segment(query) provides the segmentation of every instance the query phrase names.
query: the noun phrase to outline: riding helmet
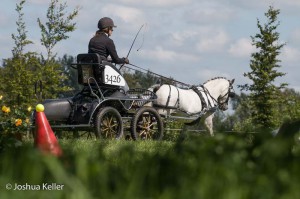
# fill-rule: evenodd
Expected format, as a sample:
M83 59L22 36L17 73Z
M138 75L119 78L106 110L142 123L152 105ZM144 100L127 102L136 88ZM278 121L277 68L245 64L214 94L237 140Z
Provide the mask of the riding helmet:
M111 18L107 17L105 17L101 18L98 22L98 28L101 30L108 27L116 27L114 24L113 20Z

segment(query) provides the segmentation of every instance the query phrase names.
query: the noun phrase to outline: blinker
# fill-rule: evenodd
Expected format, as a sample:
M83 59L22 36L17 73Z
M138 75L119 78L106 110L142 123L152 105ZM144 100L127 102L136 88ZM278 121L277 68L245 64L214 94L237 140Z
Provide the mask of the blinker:
M233 92L229 92L228 96L230 97L228 98L234 98L235 97L235 93Z

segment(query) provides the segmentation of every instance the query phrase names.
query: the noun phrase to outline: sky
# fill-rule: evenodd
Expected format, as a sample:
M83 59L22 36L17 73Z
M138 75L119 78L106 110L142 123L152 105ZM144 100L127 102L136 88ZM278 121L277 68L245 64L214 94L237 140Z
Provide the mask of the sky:
M236 86L251 83L243 74L250 71L251 53L256 50L251 44L251 37L258 33L257 18L263 24L267 21L264 15L271 5L276 9L281 9L278 18L280 24L277 30L280 34L280 43L286 43L279 57L281 61L279 71L287 74L283 77L277 78L275 84L288 83L288 87L300 92L300 83L299 79L300 69L300 0L294 0L169 0L62 0L67 3L69 12L77 7L81 8L79 14L75 20L76 24L76 30L69 34L69 39L58 43L54 50L60 58L65 54L73 56L87 52L88 42L97 29L98 20L103 17L111 17L117 26L114 30L112 37L120 57L126 57L135 36L142 25L144 26L137 38L129 57L131 63L164 76L189 84L200 84L214 77L220 76L235 80L235 91L240 92ZM50 0L26 0L23 10L28 39L35 43L28 46L25 50L45 54L46 50L40 44L41 33L37 22L38 17L45 23L47 10ZM11 57L14 44L10 34L17 33L16 21L18 16L15 10L18 0L1 0L0 7L0 60Z

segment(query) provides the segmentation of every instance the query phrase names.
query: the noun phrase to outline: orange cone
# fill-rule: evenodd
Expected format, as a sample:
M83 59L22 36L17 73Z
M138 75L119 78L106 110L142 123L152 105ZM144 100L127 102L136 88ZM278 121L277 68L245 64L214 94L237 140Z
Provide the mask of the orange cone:
M60 156L62 155L62 151L55 136L45 115L44 111L44 107L41 103L36 106L35 129L35 135L34 146L41 150L43 152L48 154L52 154L56 156Z

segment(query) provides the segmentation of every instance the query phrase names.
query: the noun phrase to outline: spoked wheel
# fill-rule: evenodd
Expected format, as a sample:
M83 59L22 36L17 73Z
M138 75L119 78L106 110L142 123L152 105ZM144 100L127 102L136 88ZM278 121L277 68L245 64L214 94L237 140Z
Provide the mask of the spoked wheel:
M155 109L151 107L143 107L137 111L131 122L131 134L133 139L136 140L161 140L163 136L163 125L161 117Z
M122 137L123 135L123 126L122 119L120 114L115 108L111 107L104 107L98 111L95 121L95 133L97 138L110 139L118 139Z

